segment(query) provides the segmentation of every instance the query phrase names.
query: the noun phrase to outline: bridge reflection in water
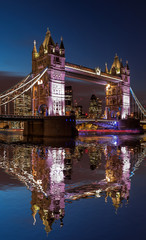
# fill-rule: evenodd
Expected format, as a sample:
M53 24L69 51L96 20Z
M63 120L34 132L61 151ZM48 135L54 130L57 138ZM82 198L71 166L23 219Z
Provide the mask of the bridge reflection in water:
M128 204L130 194L131 182L131 178L143 160L145 155L144 140L135 140L132 136L124 137L126 136L86 137L79 137L75 142L67 145L59 143L46 143L42 145L36 144L27 144L23 142L21 134L14 138L11 136L14 140L12 144L5 143L5 136L0 138L0 168L4 169L8 174L12 175L25 184L32 193L31 198L31 207L33 220L33 224L36 225L36 217L38 214L42 221L46 232L51 232L53 223L57 220L61 221L59 226L63 226L63 219L65 215L65 205L81 198L104 197L106 203L110 197L116 212L121 204Z

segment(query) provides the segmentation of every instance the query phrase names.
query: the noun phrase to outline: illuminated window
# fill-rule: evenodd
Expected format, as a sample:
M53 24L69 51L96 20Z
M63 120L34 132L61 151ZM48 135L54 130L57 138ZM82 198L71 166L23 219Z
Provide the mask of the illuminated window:
M129 105L130 101L129 96L123 96L123 104L125 105Z

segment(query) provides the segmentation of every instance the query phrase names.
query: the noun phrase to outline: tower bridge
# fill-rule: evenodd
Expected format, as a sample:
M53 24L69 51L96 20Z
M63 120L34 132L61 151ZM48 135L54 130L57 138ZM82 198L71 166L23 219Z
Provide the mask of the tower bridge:
M124 67L121 59L120 61L117 54L110 69L108 69L107 64L103 73L99 67L94 69L67 62L65 60L65 49L62 37L60 45L57 42L55 45L49 30L47 30L45 38L38 51L36 45L36 41L34 41L34 45L32 53L32 73L17 84L0 95L0 115L9 115L11 114L17 116L39 116L40 114L44 116L65 116L65 78L73 78L94 83L96 84L105 85L106 101L106 105L105 109L106 119L122 118L123 119L130 115L130 105L131 101L130 92L135 105L140 113L143 120L146 116L146 111L143 107L130 87L130 70L127 61Z

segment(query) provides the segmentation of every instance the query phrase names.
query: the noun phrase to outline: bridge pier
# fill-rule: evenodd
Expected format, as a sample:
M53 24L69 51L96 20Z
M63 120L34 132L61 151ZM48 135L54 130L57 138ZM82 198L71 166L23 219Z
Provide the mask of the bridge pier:
M73 116L50 116L37 120L39 119L34 119L24 122L24 136L43 137L75 137L77 134L75 117Z

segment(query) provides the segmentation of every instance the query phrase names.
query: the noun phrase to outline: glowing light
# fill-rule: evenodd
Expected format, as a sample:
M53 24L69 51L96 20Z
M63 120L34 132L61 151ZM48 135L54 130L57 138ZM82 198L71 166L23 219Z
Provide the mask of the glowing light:
M38 85L40 85L44 83L42 82L44 81L40 80L38 81Z
M122 153L125 154L126 154L127 150L126 151L126 147L122 147L121 150Z
M120 74L120 69L116 70L116 73L119 74Z
M96 68L95 69L97 75L101 75L101 69L98 67Z
M109 84L106 86L106 90L108 90L110 88L110 84Z
M129 96L125 96L124 94L123 99L123 104L125 105L129 105L130 103L130 97Z
M99 198L101 197L100 193L103 192L99 189L100 190L96 190L95 195L98 199Z
M107 182L110 182L110 179L107 175L106 178Z
M42 180L37 180L37 182L36 180L37 184L42 184Z
M64 165L60 163L61 164L56 164L58 163L54 164L53 164L51 168L51 174L50 172L51 179L53 183L59 183L63 181L64 180L64 176L63 172L64 168Z

